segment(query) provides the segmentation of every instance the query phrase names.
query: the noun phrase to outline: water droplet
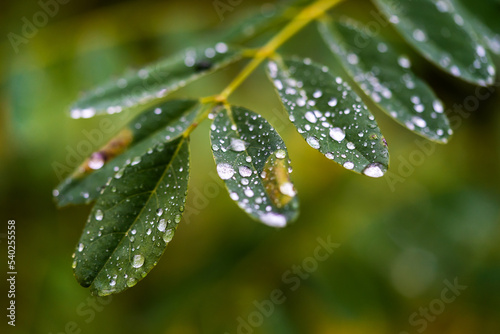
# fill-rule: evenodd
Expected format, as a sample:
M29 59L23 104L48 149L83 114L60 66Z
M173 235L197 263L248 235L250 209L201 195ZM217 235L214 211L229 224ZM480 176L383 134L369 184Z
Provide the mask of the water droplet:
M121 169L117 172L115 173L114 178L116 179L120 179L123 175L124 171L124 167L123 169Z
M237 201L239 198L238 194L235 192L231 192L230 195L231 199L234 199L232 200Z
M77 265L77 263L75 259L72 263L72 268L75 269Z
M224 163L219 163L217 166L217 172L220 178L224 180L230 179L234 174L235 172L233 168L230 164Z
M329 134L331 138L339 142L343 140L345 137L346 136L344 132L341 128L335 127L336 128L331 128Z
M127 281L126 283L128 287L132 287L136 285L137 282L135 278L130 277Z
M286 152L287 151L279 149L281 150L277 150L275 153L276 158L280 159L284 159L286 156Z
M162 208L158 208L156 211L157 216L161 216L163 213L163 209Z
M159 223L158 227L157 227L159 231L164 232L166 228L166 223L165 219L161 219L159 222Z
M181 215L179 214L177 214L174 219L175 223L176 223L178 224L181 220Z
M381 177L384 175L384 172L380 164L376 163L373 163L369 165L363 170L363 174L364 174L370 177L376 178Z
M328 105L332 107L336 106L338 102L336 98L332 98L328 103Z
M95 218L97 221L101 221L102 220L104 215L102 211L98 209L99 210L96 210L95 214Z
M98 152L94 152L89 159L88 164L89 168L90 168L94 170L100 169L104 165L105 161L105 157L102 153Z
M308 144L312 147L316 149L318 149L320 148L320 144L317 138L312 136L308 136L306 140Z
M286 224L286 217L281 214L271 212L261 215L259 218L262 222L269 226L276 227L284 227Z
M246 144L243 140L235 138L231 138L231 149L236 152L238 152L245 151L247 146L247 142Z
M141 162L141 158L142 157L138 156L134 158L133 159L131 163L131 167L132 166L139 164Z
M280 192L285 195L292 197L296 196L296 192L292 183L290 182L286 182L282 184L281 184L279 188Z
M252 175L252 171L249 167L245 166L240 166L239 169L239 174L243 177L248 177Z
M254 196L254 192L250 189L245 189L244 194L248 197L252 197Z
M350 170L354 168L354 163L349 161L348 161L344 163L343 166L345 168Z
M172 239L174 235L174 230L172 229L168 229L164 235L163 236L163 240L166 242L164 243L169 243Z
M132 267L137 268L139 268L143 266L145 260L143 255L138 254L134 256L132 262Z
M83 251L84 247L85 247L83 243L79 243L78 247L78 251L81 252Z
M305 116L306 120L312 123L316 123L317 121L317 119L313 112L309 111L305 113Z

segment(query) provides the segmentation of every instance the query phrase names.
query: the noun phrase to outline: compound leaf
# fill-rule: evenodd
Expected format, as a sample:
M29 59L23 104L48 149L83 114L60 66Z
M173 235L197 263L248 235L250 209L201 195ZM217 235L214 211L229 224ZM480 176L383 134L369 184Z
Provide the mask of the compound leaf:
M198 100L171 100L143 112L134 119L104 146L89 157L67 178L60 184L54 192L56 202L60 207L70 204L79 204L88 203L97 198L108 180L120 170L125 164L135 161L155 146L161 143L165 144L177 138L185 132L188 127L192 124L202 107Z
M353 22L334 22L330 24L320 23L319 28L322 36L349 74L358 84L363 91L389 115L405 127L429 139L439 142L446 143L452 132L442 104L428 85L417 77L410 69L411 63L407 56L399 54L390 42L380 37L371 35Z
M87 93L71 107L71 118L88 118L100 114L111 114L139 106L149 107L174 91L197 79L218 69L239 60L242 56L241 50L229 48L225 43L221 42L212 47L200 47L187 49L178 54L134 72L127 74L121 78L108 82L94 90Z
M495 67L484 47L463 17L455 8L449 0L426 0L410 1L388 0L373 0L407 42L415 48L419 53L442 69L454 76L473 83L485 86L493 83L495 75Z
M285 144L274 128L261 116L244 108L225 106L215 117L211 127L211 138L212 148L218 174L225 183L232 199L251 217L270 226L283 227L290 221L296 218L298 214L298 201L295 189L290 179L290 170L288 154Z
M85 227L76 250L73 265L75 275L79 283L85 287L90 287L93 293L104 295L120 292L134 285L145 276L154 267L173 236L183 212L187 190L189 173L189 160L188 139L181 137L165 145L161 143L125 167L112 178L93 208Z
M374 118L360 98L341 77L335 74L325 66L314 63L309 60L288 59L268 62L268 73L277 90L282 102L298 132L305 138L308 144L347 169L373 177L382 177L388 167L388 153L387 146Z

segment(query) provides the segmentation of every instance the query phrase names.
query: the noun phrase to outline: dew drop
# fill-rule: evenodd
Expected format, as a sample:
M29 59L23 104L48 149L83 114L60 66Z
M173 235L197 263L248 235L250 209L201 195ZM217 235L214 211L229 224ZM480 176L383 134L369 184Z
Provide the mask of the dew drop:
M132 287L136 285L137 282L135 278L130 277L127 281L126 283L128 287Z
M338 102L336 98L332 98L328 103L329 106L332 107L336 106Z
M248 177L252 175L252 171L249 167L245 166L240 166L239 169L239 174L243 177Z
M236 152L241 152L246 150L247 145L243 140L235 138L231 138L231 149Z
M284 227L286 224L286 217L281 214L271 212L261 215L259 218L262 222L269 226L276 227Z
M133 166L139 164L141 162L141 158L142 157L138 156L134 158L133 159L131 162L131 166Z
M286 182L282 184L281 184L279 188L280 192L285 195L292 197L296 196L296 192L292 183L290 182Z
M158 208L156 211L157 216L161 216L163 213L163 209L162 208Z
M158 227L157 227L160 232L164 232L166 228L166 223L165 219L161 219L159 222L159 223Z
M102 221L104 215L102 211L103 210L98 210L100 209L96 210L95 215L95 219L98 221Z
M81 252L83 251L84 247L85 247L83 243L79 243L78 247L78 251Z
M105 158L103 154L99 152L94 152L91 156L88 162L89 169L90 168L94 170L100 169L104 165L105 161Z
M373 163L369 165L363 170L363 174L370 177L377 178L381 177L384 175L384 171L382 169L380 164L376 163Z
M174 234L174 230L172 229L168 229L164 235L163 236L163 240L166 242L164 243L169 243L173 238Z
M341 128L336 127L331 129L330 130L329 134L331 138L339 142L343 140L345 137L346 136L344 132Z
M217 172L220 178L224 180L230 179L234 174L235 172L233 168L230 164L224 163L219 163L217 166Z
M277 150L275 153L276 158L280 159L284 159L286 156L286 154L285 150Z
M343 166L345 168L350 170L354 168L354 163L349 161L348 161L344 163Z
M305 116L306 120L310 122L311 123L316 123L317 121L317 119L313 112L309 111L305 113Z
M316 149L318 149L320 148L320 144L317 138L313 136L308 136L306 140L308 144L312 147Z
M132 267L137 268L139 268L143 266L145 260L143 255L138 254L133 257L132 263Z

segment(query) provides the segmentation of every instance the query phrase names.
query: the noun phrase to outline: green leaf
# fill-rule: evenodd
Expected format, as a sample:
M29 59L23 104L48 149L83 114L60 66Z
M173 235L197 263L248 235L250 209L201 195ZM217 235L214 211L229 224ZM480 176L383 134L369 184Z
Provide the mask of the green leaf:
M134 72L127 74L121 78L109 82L86 94L71 107L71 117L76 118L86 118L105 113L111 114L139 106L151 106L172 92L201 77L242 58L242 52L228 47L225 43L218 43L212 47L205 47L191 48L171 57Z
M432 0L406 1L392 0L373 0L408 43L426 58L447 72L464 80L484 86L493 83L495 75L495 68L483 45L478 41L469 24L455 9L449 0L436 1Z
M232 199L251 217L270 226L283 227L290 221L294 220L298 214L298 201L294 187L289 175L290 171L288 154L284 142L272 126L260 115L241 107L233 107L225 106L216 116L211 127L211 143L218 174L224 181Z
M373 177L382 177L388 167L388 153L387 146L374 118L360 98L341 77L326 67L312 62L308 59L301 60L292 59L271 61L268 64L268 72L288 113L297 130L306 140L308 144L347 169Z
M161 143L167 143L181 136L193 122L203 107L197 100L171 100L143 112L134 119L104 146L87 158L75 172L62 182L54 192L56 202L60 207L70 204L79 204L88 203L97 198L108 180L126 164L143 155L153 147Z
M93 293L104 295L120 292L134 285L145 276L154 267L172 238L182 215L187 191L189 172L189 159L188 140L182 137L166 145L160 143L150 151L128 165L112 178L93 208L85 227L76 250L73 265L75 275L79 283L85 287L90 287Z
M483 0L479 1L475 0L453 0L454 5L464 11L464 16L466 21L471 23L471 25L490 50L496 54L500 54L500 21L497 16L500 12L500 3L496 0Z
M452 132L441 101L435 95L428 85L417 77L410 69L410 62L407 56L397 53L394 46L386 40L380 37L371 35L353 22L334 22L330 24L320 23L319 28L322 36L348 73L358 84L364 92L388 114L405 127L431 140L446 143Z

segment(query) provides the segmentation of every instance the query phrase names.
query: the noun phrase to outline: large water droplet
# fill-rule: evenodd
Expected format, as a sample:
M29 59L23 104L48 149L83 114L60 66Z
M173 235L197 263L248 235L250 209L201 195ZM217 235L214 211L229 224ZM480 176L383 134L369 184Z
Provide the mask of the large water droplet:
M96 170L101 168L104 164L105 162L105 158L103 154L99 152L94 152L91 156L88 162L89 169L90 168Z
M139 254L134 256L132 262L132 266L135 268L139 268L143 266L145 260L143 255L142 255Z
M308 144L312 147L316 149L318 149L320 148L320 144L317 138L312 136L308 136L306 140Z
M291 182L285 182L279 186L279 189L281 193L288 196L293 197L296 195L296 192Z
M262 222L269 226L276 227L284 227L286 224L286 217L281 214L271 212L261 215L259 218Z
M174 230L172 229L168 229L164 235L163 236L163 240L166 242L164 243L169 243L172 239L174 235Z
M159 223L158 227L157 227L159 231L164 232L166 228L166 223L165 219L161 219L159 222Z
M329 134L331 138L337 141L342 141L345 137L346 136L344 132L341 128L337 127L331 129L330 130Z
M246 150L247 145L243 140L234 138L231 138L231 149L236 152L241 152Z
M245 166L240 166L239 169L239 174L243 177L248 177L252 175L252 171L249 167Z
M102 221L104 215L102 211L103 210L98 209L97 211L96 209L95 215L95 219L98 221Z
M217 166L217 172L220 178L224 180L230 179L234 174L235 172L233 168L230 164L224 163L219 163Z
M373 163L369 165L363 170L363 174L364 174L370 177L377 178L382 177L384 174L384 172L380 164L376 163Z

